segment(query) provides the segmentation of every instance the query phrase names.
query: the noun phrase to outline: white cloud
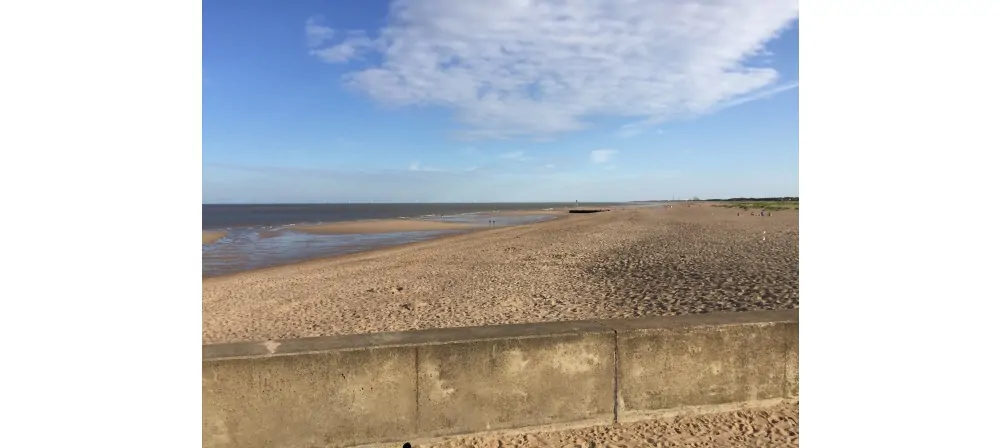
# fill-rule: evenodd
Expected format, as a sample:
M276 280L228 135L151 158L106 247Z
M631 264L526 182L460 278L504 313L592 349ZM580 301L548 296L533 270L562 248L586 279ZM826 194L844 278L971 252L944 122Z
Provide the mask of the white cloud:
M764 45L798 17L798 0L704 0L700 3L659 0L592 0L566 1L494 0L487 9L477 3L447 0L395 0L391 5L387 24L373 40L356 33L331 46L312 50L314 55L328 62L343 62L370 50L378 54L377 62L344 76L346 83L389 105L435 105L452 109L467 126L469 137L543 136L585 128L587 120L598 117L632 118L645 127L677 117L709 113L721 105L734 105L779 85L780 74L772 68L746 65L747 58L764 54Z
M606 149L601 149L599 150L594 150L590 152L590 159L592 163L600 164L609 162L614 156L618 154L618 150Z
M554 169L556 166L553 164L545 164L544 167L546 169Z

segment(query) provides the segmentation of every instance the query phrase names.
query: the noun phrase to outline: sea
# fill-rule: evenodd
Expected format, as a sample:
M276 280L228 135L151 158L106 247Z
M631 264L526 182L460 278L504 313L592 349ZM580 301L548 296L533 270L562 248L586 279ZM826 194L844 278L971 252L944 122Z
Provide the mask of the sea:
M495 226L513 226L553 219L551 214L494 215L499 212L521 210L567 210L574 207L587 208L610 207L622 204L616 203L581 203L421 203L390 204L382 203L320 204L207 204L202 206L203 230L226 230L226 236L211 244L203 245L202 264L203 278L230 274L427 240L468 231L429 231L374 234L322 235L295 231L296 226L312 224L361 220L402 218L485 224L492 220Z

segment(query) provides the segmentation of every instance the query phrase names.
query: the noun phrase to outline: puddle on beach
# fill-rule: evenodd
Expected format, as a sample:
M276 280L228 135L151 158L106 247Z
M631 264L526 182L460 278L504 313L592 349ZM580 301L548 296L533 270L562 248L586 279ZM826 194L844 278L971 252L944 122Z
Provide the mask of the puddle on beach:
M242 228L228 229L227 235L214 243L203 246L203 277L211 277L323 258L427 240L444 236L458 234L465 231L423 231L374 234L349 234L327 235L296 232L294 224L289 226ZM470 214L462 215L418 218L437 221L471 223L489 225L489 220L494 220L496 227L520 225L553 219L554 215L511 215Z

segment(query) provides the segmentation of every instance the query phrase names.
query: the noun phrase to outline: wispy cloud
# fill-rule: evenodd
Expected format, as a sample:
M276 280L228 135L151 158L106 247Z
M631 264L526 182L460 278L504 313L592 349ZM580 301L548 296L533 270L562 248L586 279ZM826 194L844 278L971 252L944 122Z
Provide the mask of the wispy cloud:
M325 62L332 63L341 63L360 56L375 44L362 30L349 30L344 33L346 36L341 42L334 45L324 46L336 36L337 30L324 25L323 16L313 16L306 21L305 33L310 55L314 56Z
M684 190L674 190L680 187L688 188L696 194L708 195L702 185L687 186L662 170L628 173L621 170L606 171L604 175L595 177L590 172L573 172L560 165L560 169L534 167L538 169L500 170L483 167L434 171L410 171L406 165L396 169L357 170L332 168L289 166L283 167L209 163L204 168L223 175L213 182L203 178L203 201L207 203L228 202L336 202L359 201L393 202L430 201L454 202L489 201L542 201L555 200L571 202L575 199L600 201L662 198L675 194L689 194Z
M646 131L646 126L638 124L629 123L620 127L616 133L617 136L621 138L629 138L634 137L640 135Z
M788 83L764 90L755 92L753 94L747 95L721 103L714 107L714 111L717 111L750 102L768 98L773 96L779 93L798 88L799 84L798 81Z
M505 153L499 155L500 159L512 160L522 162L527 161L532 159L526 156L524 151L514 151Z
M618 150L608 149L600 149L598 150L594 150L590 152L590 159L592 163L600 164L609 162L614 156L618 154Z
M714 104L702 113L714 113L726 109L750 102L769 98L780 93L797 88L799 84L797 80L753 92L752 93L731 98L725 101ZM650 117L643 120L623 125L618 130L617 135L622 138L630 138L644 133L652 127L666 121L669 117ZM657 129L656 134L663 134L662 129Z
M424 166L419 162L411 162L408 168L409 172L410 171L437 172L444 171L444 170L437 168L432 167Z
M632 118L643 124L653 124L681 116L700 115L757 98L757 94L779 86L780 75L774 68L748 65L747 60L764 53L765 45L798 17L798 0L716 0L701 3L654 0L530 1L496 0L486 9L473 2L445 0L395 0L391 5L387 25L371 38L355 31L338 41L331 41L325 27L307 22L307 34L324 43L309 51L326 62L343 62L371 52L378 56L365 68L346 74L343 81L378 101L392 105L436 105L453 109L467 128L467 135L474 138L537 137L586 128L588 119L598 116Z
M363 31L352 30L347 32L349 37L342 43L325 48L310 50L311 54L326 62L333 63L339 63L360 57L367 48L373 45L373 42L363 35Z
M621 126L616 133L617 136L621 138L631 138L645 133L650 130L650 127L658 123L643 121L641 122L629 123ZM661 129L655 129L655 135L663 135L665 132ZM716 111L720 109L715 109Z
M305 32L308 46L311 47L318 47L333 39L335 35L335 30L322 24L323 20L323 17L318 15L309 18L306 22Z

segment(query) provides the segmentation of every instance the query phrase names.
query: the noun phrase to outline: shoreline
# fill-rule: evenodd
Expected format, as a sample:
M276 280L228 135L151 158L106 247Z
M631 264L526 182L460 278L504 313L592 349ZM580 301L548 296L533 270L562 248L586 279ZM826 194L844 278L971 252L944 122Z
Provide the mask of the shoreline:
M207 282L218 280L230 279L241 276L256 274L265 274L271 271L279 271L284 269L309 268L313 265L332 262L350 262L352 257L358 259L410 248L421 245L431 245L450 240L459 240L464 237L469 237L492 231L497 233L514 229L523 229L563 221L569 219L582 219L588 215L571 214L566 211L548 211L534 212L526 209L526 211L500 212L495 215L507 214L508 216L525 215L540 215L551 214L557 216L545 220L515 225L498 227L480 226L459 230L452 230L458 233L442 235L420 241L402 243L379 247L375 247L354 252L325 256L236 272L208 276L202 275L203 286ZM331 224L366 222L371 221L386 221L384 220L363 220L359 221L350 221L336 222ZM286 229L295 232L300 231L300 225ZM325 235L337 235L335 233Z
M489 210L465 213L449 214L404 216L388 218L354 219L339 221L329 221L295 222L272 224L253 224L237 225L226 227L203 227L202 232L227 232L233 230L238 230L260 228L294 230L299 227L379 221L433 221L437 218L448 217L481 215L504 216L545 215L558 215L567 214L575 207L566 207L557 209L550 209L499 210L495 211ZM617 206L608 208L613 211L627 209L637 206Z

